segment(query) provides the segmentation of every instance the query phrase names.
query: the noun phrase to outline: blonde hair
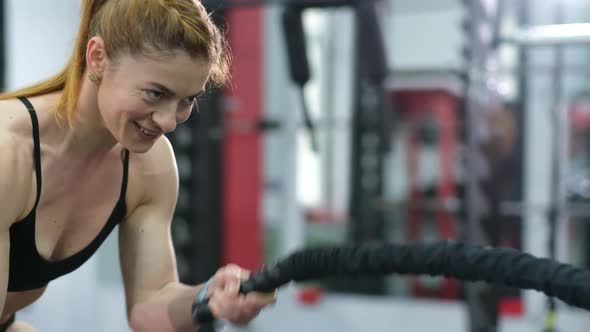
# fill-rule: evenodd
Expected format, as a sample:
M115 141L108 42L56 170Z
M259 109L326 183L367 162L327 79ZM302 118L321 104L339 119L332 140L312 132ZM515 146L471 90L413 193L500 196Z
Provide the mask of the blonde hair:
M229 77L230 56L224 36L211 20L200 0L82 0L82 16L73 52L64 69L53 77L35 84L13 91L0 94L0 100L15 98L20 96L30 97L64 90L57 106L57 118L66 120L69 125L73 125L73 119L83 74L86 68L86 48L88 40L94 36L99 36L104 40L106 52L113 61L122 54L139 55L149 55L156 53L171 54L175 51L183 51L192 57L205 59L211 64L210 83L222 85L228 81Z

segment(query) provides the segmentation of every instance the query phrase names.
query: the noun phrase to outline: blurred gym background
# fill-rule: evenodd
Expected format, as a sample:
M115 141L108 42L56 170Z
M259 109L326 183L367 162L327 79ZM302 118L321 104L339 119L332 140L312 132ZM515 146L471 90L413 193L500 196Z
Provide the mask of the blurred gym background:
M400 243L449 239L495 246L506 246L585 267L590 265L590 31L590 0L203 0L215 19L228 33L234 59L232 86L210 91L200 104L201 111L170 136L176 152L181 179L180 198L172 229L181 280L190 283L203 282L221 265L232 262L253 270L299 248L317 245L388 241ZM348 279L321 280L282 288L278 304L242 329L226 327L222 330L266 331L413 332L447 331L472 332L585 331L590 324L590 315L535 293L481 284L466 284L443 278L395 275ZM2 32L0 80L4 89L16 88L48 76L60 69L70 54L79 18L79 0L6 0L1 2ZM52 283L40 301L19 313L44 331L122 331L127 331L115 232L97 255L79 270ZM555 316L555 328L546 322Z

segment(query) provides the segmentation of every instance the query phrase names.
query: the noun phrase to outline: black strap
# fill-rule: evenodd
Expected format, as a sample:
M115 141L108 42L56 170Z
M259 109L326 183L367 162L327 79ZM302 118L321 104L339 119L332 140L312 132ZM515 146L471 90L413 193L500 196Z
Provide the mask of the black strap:
M123 168L123 178L120 197L120 200L125 200L127 185L128 176L129 160L129 152L126 148L123 151L124 156L123 157L124 160L123 163L124 170Z
M6 332L10 326L14 323L15 319L15 314L13 313L4 323L0 324L0 332Z
M40 149L39 126L38 121L34 107L26 97L18 97L19 100L25 105L29 112L31 119L32 125L32 129L34 144L34 157L35 169L37 185L37 192L36 199L33 210L36 208L39 202L41 194L41 186L42 182L41 171L41 154Z
M17 97L25 106L28 110L31 118L34 144L34 155L35 169L37 184L37 193L34 208L36 208L40 199L42 186L41 167L40 137L39 132L39 124L35 109L29 100L25 97ZM124 164L124 168L122 185L121 190L121 199L125 199L127 184L128 174L129 152L126 148L123 152Z

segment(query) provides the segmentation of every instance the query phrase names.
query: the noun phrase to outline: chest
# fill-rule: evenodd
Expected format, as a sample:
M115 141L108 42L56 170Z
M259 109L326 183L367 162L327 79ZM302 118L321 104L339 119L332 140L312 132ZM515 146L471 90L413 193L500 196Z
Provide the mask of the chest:
M43 168L40 200L36 210L35 227L35 239L37 250L43 258L52 261L61 260L80 251L90 243L106 225L121 195L123 176L123 164L119 162L97 167L82 169L63 166L54 166L50 164Z

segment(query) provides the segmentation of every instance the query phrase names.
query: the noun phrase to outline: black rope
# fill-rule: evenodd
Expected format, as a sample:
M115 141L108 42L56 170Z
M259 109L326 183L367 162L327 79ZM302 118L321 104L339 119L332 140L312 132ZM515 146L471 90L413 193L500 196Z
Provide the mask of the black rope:
M590 310L590 271L544 258L538 258L526 253L510 248L492 248L455 242L438 242L434 243L416 243L404 245L394 244L371 244L349 247L308 248L294 253L283 259L252 274L250 279L243 281L239 292L246 293L254 291L270 292L293 281L297 282L333 276L353 276L397 273L402 274L444 276L466 281L484 281L524 289L537 290L549 296L558 298L570 305ZM193 305L193 319L199 324L211 322L214 318L208 307L208 300Z

